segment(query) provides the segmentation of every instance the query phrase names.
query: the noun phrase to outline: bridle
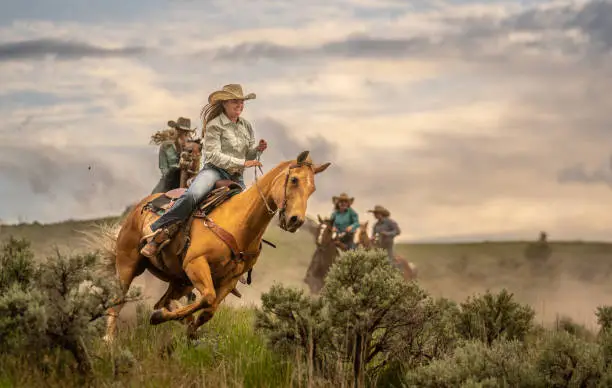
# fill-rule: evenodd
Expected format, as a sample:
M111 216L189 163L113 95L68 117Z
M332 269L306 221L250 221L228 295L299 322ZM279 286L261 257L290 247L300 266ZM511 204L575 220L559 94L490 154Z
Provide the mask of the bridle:
M278 211L280 225L282 229L286 229L287 224L287 220L285 215L287 203L287 193L290 174L292 169L301 167L306 166L312 167L312 163L305 161L295 163L289 166L286 173L285 178L283 193L283 200L279 209L278 205L276 210L272 210L269 204L269 200L265 197L258 184L257 173L257 168L263 176L263 170L259 165L254 171L254 179L255 185L262 200L267 208L268 214L274 216ZM259 162L259 153L257 159Z

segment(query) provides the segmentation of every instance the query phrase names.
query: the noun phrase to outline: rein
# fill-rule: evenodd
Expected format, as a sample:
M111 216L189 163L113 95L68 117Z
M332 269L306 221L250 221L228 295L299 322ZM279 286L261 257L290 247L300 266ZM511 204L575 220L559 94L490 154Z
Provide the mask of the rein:
M217 225L209 218L205 216L203 217L204 225L220 238L230 249L233 258L242 261L252 258L257 256L261 250L261 243L257 252L251 253L241 251L238 247L235 238L229 233ZM282 227L286 226L286 220L284 216L286 208L288 183L291 169L301 167L305 165L311 166L311 163L303 162L299 162L290 166L285 177L283 205L275 210L272 210L267 200L258 184L257 173L257 169L254 170L255 185L261 198L265 205L269 214L273 215L279 212L279 219ZM262 238L262 242L276 249L276 245ZM263 169L258 165L259 169L263 176ZM260 153L257 153L257 159L259 162Z
M258 184L257 173L257 169L259 169L261 174L263 175L263 170L261 166L257 166L254 170L254 182L259 194L267 209L268 213L269 214L273 216L276 213L278 209L273 211L270 207L268 202L264 196L262 191ZM257 161L260 161L260 152L258 152L257 155ZM279 216L280 218L280 213Z

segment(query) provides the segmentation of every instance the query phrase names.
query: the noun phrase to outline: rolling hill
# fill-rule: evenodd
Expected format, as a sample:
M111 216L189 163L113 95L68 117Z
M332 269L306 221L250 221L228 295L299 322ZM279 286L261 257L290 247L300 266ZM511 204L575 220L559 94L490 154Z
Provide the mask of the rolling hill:
M553 253L544 271L534 271L530 262L523 258L523 250L528 242L512 242L488 242L421 244L398 244L397 252L415 263L419 270L419 281L431 294L461 300L474 293L505 288L515 293L517 299L533 306L542 322L554 322L559 315L568 316L580 323L590 326L595 326L593 311L597 305L612 303L612 285L609 280L612 273L612 243L551 242ZM253 272L253 282L252 286L240 285L242 300L229 295L227 301L232 304L258 303L260 294L276 281L306 289L302 281L314 250L314 236L309 231L310 223L294 234L283 231L271 224L265 237L278 245L276 249L266 246ZM100 223L117 221L115 217L86 221L69 221L53 224L38 224L3 225L0 230L0 242L12 236L30 240L38 259L43 259L59 250L66 253L79 253L87 249L80 231L90 230ZM145 287L145 294L156 299L165 289L164 284L146 273L135 282Z

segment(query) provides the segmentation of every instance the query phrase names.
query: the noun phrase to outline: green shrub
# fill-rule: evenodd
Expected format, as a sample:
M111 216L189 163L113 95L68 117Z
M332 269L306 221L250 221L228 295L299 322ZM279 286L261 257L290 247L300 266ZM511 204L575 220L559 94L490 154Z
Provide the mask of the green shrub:
M43 341L44 335L44 331L47 325L47 318L43 305L45 298L38 290L31 290L27 293L17 282L14 283L0 295L0 347L5 354L13 354L19 352L36 352Z
M386 253L381 250L366 251L356 250L344 253L330 269L320 296L326 305L330 322L333 345L338 354L353 363L353 371L358 378L363 371L378 370L404 350L405 343L404 339L414 331L422 327L424 322L424 311L422 304L427 294L414 283L405 281L399 272L390 265Z
M460 338L456 328L456 323L460 312L457 304L450 300L443 298L435 299L431 298L427 298L422 305L422 325L414 326L409 330L403 331L399 339L403 345L399 355L404 368L413 368L419 366L425 365L435 359L439 359L452 352Z
M601 349L597 343L587 341L564 331L549 332L543 340L542 349L536 361L537 367L540 373L544 378L548 387L595 387L605 370L605 366Z
M608 330L612 328L612 306L598 306L595 313L598 323L602 331Z
M0 275L5 289L0 297L0 342L6 355L11 354L17 357L27 357L37 362L42 362L46 355L59 351L68 352L73 358L81 372L88 371L91 363L86 349L93 339L100 336L104 327L101 319L112 304L113 297L118 290L115 282L97 274L98 255L93 254L64 257L59 252L42 264L35 264L29 243L11 239L2 248ZM136 299L136 294L132 293L127 299ZM66 357L54 357L63 361Z
M3 292L15 285L23 289L27 288L31 282L35 271L35 266L33 260L34 256L31 250L31 245L27 240L23 239L19 240L15 239L11 236L8 241L4 244L0 250L0 292Z
M495 341L501 339L511 340L515 339L523 341L533 326L534 310L529 306L520 304L513 301L513 295L504 289L499 294L493 294L487 291L484 295L468 298L466 302L461 303L461 310L457 324L457 329L464 339L477 339L490 345Z
M313 363L313 368L320 372L324 372L322 368L325 356L325 344L329 342L329 327L328 320L324 315L322 299L306 297L302 291L278 285L273 285L269 292L262 294L262 306L256 313L255 328L264 333L273 349L288 357L294 356L299 351L303 358Z
M452 320L458 311L456 305L445 299L433 300L413 282L406 282L398 271L389 264L386 253L380 250L368 251L357 250L343 253L330 269L319 298L304 295L302 291L275 285L269 292L262 295L262 307L257 314L256 327L265 334L271 346L289 355L298 353L308 355L307 360L314 361L316 370L327 375L344 376L344 362L351 364L353 377L362 385L366 374L372 379L391 370L399 371L404 363L419 365L449 351L454 345L456 334Z
M497 387L501 386L522 387L545 387L543 378L538 374L533 365L534 353L525 344L519 341L508 341L504 340L496 341L489 346L483 342L478 340L466 342L463 346L456 349L453 354L441 359L434 360L430 364L408 372L405 378L405 385L411 387Z

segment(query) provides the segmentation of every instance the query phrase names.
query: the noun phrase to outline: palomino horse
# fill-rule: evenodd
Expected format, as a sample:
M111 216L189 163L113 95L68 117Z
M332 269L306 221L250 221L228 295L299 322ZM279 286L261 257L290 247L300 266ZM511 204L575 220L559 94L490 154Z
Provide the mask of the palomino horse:
M402 272L404 279L408 281L416 279L417 275L417 270L415 264L406 260L406 259L399 255L395 254L394 257L396 263L400 268ZM377 243L370 238L367 232L368 221L364 222L366 223L361 223L358 229L357 234L358 245L364 249L369 250L377 247Z
M248 189L237 194L215 208L203 218L192 218L189 223L190 243L180 261L176 253L181 251L180 239L176 238L163 248L160 257L150 260L139 254L142 239L150 230L148 226L160 216L143 209L145 205L162 194L149 195L138 203L125 220L119 233L116 243L115 266L124 298L134 278L147 269L155 276L169 284L167 291L155 305L155 309L150 318L150 324L156 324L173 320L188 320L187 335L194 336L197 328L211 319L222 301L235 287L239 279L254 266L261 252L263 235L274 215L278 213L281 228L292 233L296 232L304 222L308 199L315 190L315 175L324 171L331 163L314 166L307 151L303 151L295 160L282 162L259 179ZM116 330L116 318L123 304L108 311L106 340L113 341ZM188 294L195 287L200 293L193 302L171 311L171 302ZM199 311L197 318L192 315Z
M318 215L318 227L315 233L315 237L316 249L312 257L310 265L305 276L304 281L309 286L311 293L315 294L319 292L323 286L325 277L331 266L335 261L339 254L338 248L334 240L334 235L332 221L329 219L323 219Z

